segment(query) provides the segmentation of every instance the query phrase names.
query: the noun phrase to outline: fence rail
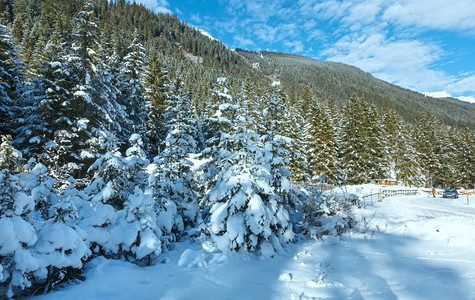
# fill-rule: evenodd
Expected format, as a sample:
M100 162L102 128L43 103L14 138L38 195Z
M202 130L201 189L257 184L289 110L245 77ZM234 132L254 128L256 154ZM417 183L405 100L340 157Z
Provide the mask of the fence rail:
M353 205L357 205L360 208L366 206L366 203L371 202L372 205L374 201L381 202L385 198L395 196L404 196L417 195L419 190L415 189L380 189L378 192L367 194L366 195L352 198L350 200ZM460 191L458 195L467 195L467 204L469 204L469 195L475 195L475 190L470 190ZM431 190L421 190L431 195ZM440 191L436 191L436 195L442 195L442 191L438 190Z
M414 189L408 189L394 190L390 189L392 190L380 190L380 191L376 193L372 193L365 195L361 197L363 199L357 198L359 199L352 199L352 204L357 205L361 208L361 206L365 207L366 206L366 202L371 202L372 205L374 203L373 202L377 200L377 202L382 202L383 199L387 197L398 196L403 196L416 195L418 190ZM361 202L362 199L362 204Z
M383 198L394 196L402 196L415 195L417 194L417 190L415 189L411 190L413 189L394 190L390 189L392 190L382 190L381 193L383 196Z

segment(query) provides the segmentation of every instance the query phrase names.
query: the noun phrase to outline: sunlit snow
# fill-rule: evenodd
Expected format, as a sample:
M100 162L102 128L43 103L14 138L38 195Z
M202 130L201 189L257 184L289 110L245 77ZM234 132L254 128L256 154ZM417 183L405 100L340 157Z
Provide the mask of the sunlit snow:
M433 198L420 191L417 196L405 196L386 198L379 204L376 198L367 197L362 208L352 208L360 228L341 237L329 236L321 240L304 240L284 246L283 253L264 259L253 254L232 252L216 253L204 251L201 243L187 240L174 244L171 250L160 255L160 260L155 266L141 267L119 260L109 260L99 257L87 265L86 280L52 293L33 298L47 299L280 299L475 299L475 234L475 195L468 198L464 195L457 199ZM378 186L365 185L357 187L350 187L345 191L361 197L379 190Z

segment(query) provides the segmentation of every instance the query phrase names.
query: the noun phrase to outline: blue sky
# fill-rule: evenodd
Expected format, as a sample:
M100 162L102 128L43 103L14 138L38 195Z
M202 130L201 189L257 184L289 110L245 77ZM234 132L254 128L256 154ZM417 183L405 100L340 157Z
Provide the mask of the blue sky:
M412 90L449 95L475 101L475 36L475 0L350 0L346 1L332 0L226 0L136 0L154 11L174 14L187 23L204 30L231 48L240 48L252 50L270 50L298 54L321 60L336 61L354 65L372 74L376 77Z

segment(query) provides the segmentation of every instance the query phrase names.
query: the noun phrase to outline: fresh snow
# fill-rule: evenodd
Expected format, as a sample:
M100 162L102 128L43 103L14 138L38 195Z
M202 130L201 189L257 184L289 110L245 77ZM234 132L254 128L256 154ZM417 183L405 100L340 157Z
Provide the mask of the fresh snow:
M345 233L343 237L328 236L321 240L303 240L283 246L283 252L272 257L262 258L253 254L232 252L214 253L205 251L206 243L186 241L173 244L171 250L160 254L156 266L142 267L119 260L110 260L100 257L86 264L85 281L66 286L64 289L33 298L42 299L268 299L475 299L475 196L471 195L468 204L465 194L454 200L431 197L421 191L417 196L403 196L386 198L380 203L368 200L362 208L353 207L354 216L358 222L358 230ZM346 189L358 198L378 191L378 186L367 185Z
M204 36L208 37L211 40L215 40L216 42L216 38L215 38L209 33L202 29L198 28L197 28L200 33Z

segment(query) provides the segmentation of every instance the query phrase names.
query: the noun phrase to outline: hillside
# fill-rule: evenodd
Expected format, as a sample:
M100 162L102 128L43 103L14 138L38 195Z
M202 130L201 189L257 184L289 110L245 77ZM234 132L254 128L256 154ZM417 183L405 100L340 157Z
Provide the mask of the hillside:
M237 52L243 56L253 65L267 76L277 76L290 93L301 94L306 86L310 87L315 95L321 99L332 98L337 104L342 105L354 94L359 96L381 108L385 106L392 107L407 120L412 121L418 118L419 114L431 111L447 125L468 125L471 129L475 128L475 104L466 103L453 98L443 99L436 99L389 83L378 79L367 73L355 67L341 63L314 60L309 58L290 54L263 51L255 52L238 49Z
M332 98L339 105L344 104L354 93L379 107L387 106L393 108L408 121L418 120L418 113L432 111L440 120L449 125L468 125L471 129L475 129L475 104L466 103L453 99L435 99L379 80L355 67L339 63L319 61L296 55L272 52L255 52L237 49L233 51L217 40L179 20L176 16L155 14L139 4L126 4L124 0L113 3L103 0L97 0L95 4L94 14L98 21L97 25L102 33L100 39L105 48L113 49L121 58L125 57L136 30L140 41L146 46L147 57L158 52L163 65L167 66L169 74L173 78L176 73L187 73L185 87L192 97L209 98L209 85L219 76L228 77L231 90L238 89L245 78L250 78L259 86L265 85L265 78L275 74L281 79L288 94L294 98L300 98L306 86L310 87L317 98L322 99ZM27 64L26 73L35 74L40 63L34 60L44 55L38 49L44 49L48 41L56 39L64 43L70 42L71 22L68 18L75 15L80 7L73 1L62 1L60 5L55 2L19 0L6 2L7 9L3 9L2 15L11 31L23 62ZM31 24L26 27L21 24ZM251 68L257 64L258 68Z

